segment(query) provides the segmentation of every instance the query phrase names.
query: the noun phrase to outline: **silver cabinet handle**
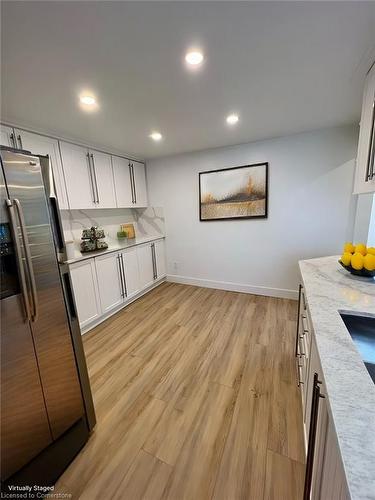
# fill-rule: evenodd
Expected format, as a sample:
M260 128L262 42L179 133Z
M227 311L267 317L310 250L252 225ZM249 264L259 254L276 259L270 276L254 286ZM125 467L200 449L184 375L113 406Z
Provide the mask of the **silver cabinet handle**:
M154 280L157 279L157 269L156 258L155 249L155 245L153 242L151 245L152 260L153 266L153 276Z
M302 317L302 326L303 332L304 334L309 332L309 330L307 324L307 319L303 314Z
M117 258L118 262L119 272L121 287L121 295L124 299L125 292L124 289L123 278L121 264L120 258L120 254L118 254L116 258Z
M14 211L14 206L10 199L6 199L6 204L8 208L10 225L13 239L15 246L15 253L18 265L18 272L20 281L20 285L25 311L26 320L30 320L31 318L29 298L23 262L16 220L16 217Z
M20 149L23 149L22 139L20 134L18 134L17 138L19 142L19 145Z
M30 284L33 304L33 308L32 321L35 322L38 317L38 299L34 272L30 250L30 248L27 233L22 207L18 199L15 198L13 201L17 211L20 224L21 236L23 241L24 249L26 264L28 272L28 277Z
M304 336L302 335L300 336L299 337L299 353L300 357L302 356L306 356L306 353L303 351L305 350L303 345L302 345L300 341L303 341Z
M16 144L15 134L12 132L9 137L10 137L11 142L14 148L17 148L17 142Z
M374 94L373 108L373 112L372 131L372 138L371 142L372 146L371 146L370 167L370 172L371 180L373 179L375 175L374 168L375 146L375 100L375 96Z
M124 294L126 298L127 296L127 288L125 272L123 259L123 255L121 252L120 256L121 260L121 265L123 278L124 288Z
M300 307L301 309L302 291L302 286L303 285L299 284L298 302L298 306L297 311L298 311L297 316L297 326L296 331L295 350L295 356L299 355L298 354L298 344L299 330L301 318Z
M93 200L93 203L96 203L95 193L94 184L91 165L89 152L86 154L87 159L88 167L89 174L91 187Z
M134 191L133 176L132 165L129 161L128 168L129 166L129 173L131 188L132 203L134 204L135 202Z
M310 500L313 475L313 469L315 450L316 439L318 420L320 398L326 398L320 391L320 387L321 382L318 378L318 374L314 372L314 378L313 385L309 432L308 448L306 464L305 481L304 487L303 500Z
M154 261L155 263L155 279L159 278L158 277L158 275L157 262L156 257L155 244L153 244Z
M300 358L299 354L296 358L296 366L297 382L297 386L299 387L304 384L303 380L302 379L301 373L302 367L299 363L299 356Z
M137 197L136 186L134 172L134 167L133 162L131 166L132 172L133 183L134 197L134 202L136 205L137 201Z
M96 194L96 201L98 204L100 203L98 187L97 181L96 170L95 165L94 156L91 152L92 165L94 177L95 190Z
M374 169L375 141L375 123L374 125L375 117L375 94L372 105L371 133L370 131L370 141L366 169L366 175L365 182L372 180L375 174Z

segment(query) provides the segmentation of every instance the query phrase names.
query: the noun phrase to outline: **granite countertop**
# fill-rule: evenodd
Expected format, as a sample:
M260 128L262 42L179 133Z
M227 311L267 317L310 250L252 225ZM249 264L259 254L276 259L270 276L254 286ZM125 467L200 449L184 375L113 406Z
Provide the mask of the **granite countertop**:
M330 411L337 435L350 493L352 499L375 499L375 386L349 333L338 311L371 316L375 316L375 280L354 277L339 265L337 256L300 261L299 264L313 326L329 400Z
M84 253L80 252L77 245L74 258L63 261L64 264L72 264L76 262L88 259L112 252L118 251L141 244L160 239L162 239L166 236L159 234L161 235L152 235L130 239L125 239L125 241L115 240L108 238L108 237L103 239L108 243L108 248L104 250L98 250L90 252Z

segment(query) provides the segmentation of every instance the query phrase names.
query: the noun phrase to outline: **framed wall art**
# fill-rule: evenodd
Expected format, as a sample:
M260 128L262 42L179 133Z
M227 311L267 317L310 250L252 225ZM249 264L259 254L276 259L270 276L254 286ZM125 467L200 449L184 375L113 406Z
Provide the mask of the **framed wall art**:
M199 173L199 188L200 220L205 221L234 219L267 218L268 212L268 162L250 165L247 165L217 170L208 171Z

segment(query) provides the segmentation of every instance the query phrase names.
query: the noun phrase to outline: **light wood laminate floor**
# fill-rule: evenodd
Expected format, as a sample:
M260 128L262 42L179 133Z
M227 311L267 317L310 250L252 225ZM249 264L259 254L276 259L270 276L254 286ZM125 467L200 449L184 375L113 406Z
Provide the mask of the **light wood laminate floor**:
M73 499L92 499L153 500L166 499L223 500L252 499L299 500L303 494L304 462L301 406L296 381L294 358L295 325L297 304L293 301L169 283L165 283L83 336L97 416L97 425L89 441L57 483L55 492L71 493Z

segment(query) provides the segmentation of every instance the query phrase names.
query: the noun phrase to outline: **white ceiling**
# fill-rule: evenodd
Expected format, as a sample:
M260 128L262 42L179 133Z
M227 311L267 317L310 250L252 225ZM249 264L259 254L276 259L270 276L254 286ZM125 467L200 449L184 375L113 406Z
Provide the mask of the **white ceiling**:
M375 56L375 2L74 2L2 2L2 119L40 130L138 155L147 158L246 142L340 124L350 123L359 120L363 79ZM185 50L196 45L203 49L207 61L199 71L189 72L184 65ZM86 114L78 107L78 93L87 88L97 94L101 108L96 113ZM231 129L225 122L225 116L233 111L240 113L240 123ZM153 129L161 131L165 139L159 143L152 142L148 136Z

